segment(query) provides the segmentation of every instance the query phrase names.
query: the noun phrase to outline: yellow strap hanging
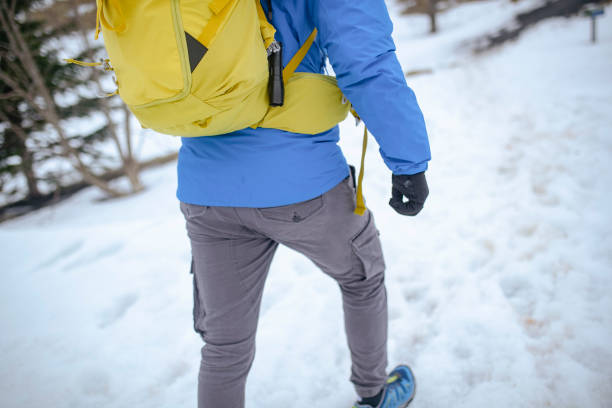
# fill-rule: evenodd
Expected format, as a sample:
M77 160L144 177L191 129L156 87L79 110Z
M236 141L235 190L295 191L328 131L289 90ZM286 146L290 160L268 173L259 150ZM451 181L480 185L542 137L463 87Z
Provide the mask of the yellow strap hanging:
M365 202L363 196L362 188L364 172L364 167L367 144L368 134L367 127L364 126L364 130L360 168L358 179L356 199L356 207L354 213L358 215L364 215L366 209Z
M62 59L68 63L71 63L76 65L90 67L103 66L104 70L107 71L114 71L113 67L111 66L110 61L109 59L103 59L102 61L98 62L86 62L73 59Z
M62 59L68 63L69 63L81 66L90 67L104 66L104 71L115 71L110 64L110 59L104 59L100 62L86 62L73 59ZM111 93L107 93L103 96L108 97L120 94L118 89ZM116 84L118 85L116 80L114 79Z
M73 59L62 59L65 61L69 63L75 64L81 66L93 67L102 65L104 63L102 62L85 62Z
M363 182L364 171L365 157L367 148L367 144L368 132L364 122L364 133L362 145L362 152L361 156L360 169L358 178L356 198L356 207L354 213L358 215L364 215L366 209L365 202L363 196L362 186ZM361 120L360 116L351 105L350 112L355 118L358 124Z
M316 37L318 32L315 27L309 36L304 43L292 58L287 65L283 70L283 80L285 84L286 84L308 52L314 41Z

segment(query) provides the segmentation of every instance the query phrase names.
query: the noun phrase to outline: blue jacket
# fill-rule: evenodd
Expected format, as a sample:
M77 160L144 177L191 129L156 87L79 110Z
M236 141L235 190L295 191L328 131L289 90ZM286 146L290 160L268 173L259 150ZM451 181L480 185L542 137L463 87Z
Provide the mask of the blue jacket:
M391 37L392 25L384 0L272 0L273 24L277 28L276 39L283 44L283 65L288 62L315 27L320 31L317 39L298 68L298 72L324 73L327 58L332 66L343 94L348 98L379 144L381 157L393 174L413 174L426 170L431 155L423 117L413 92L406 84L403 72L395 54L395 46ZM328 191L348 175L347 163L338 145L339 131L337 127L316 135L297 134L274 129L245 129L221 136L193 138L183 138L178 161L178 199L192 204L216 206L265 207L285 205L311 199ZM267 1L263 0L261 5L267 10Z

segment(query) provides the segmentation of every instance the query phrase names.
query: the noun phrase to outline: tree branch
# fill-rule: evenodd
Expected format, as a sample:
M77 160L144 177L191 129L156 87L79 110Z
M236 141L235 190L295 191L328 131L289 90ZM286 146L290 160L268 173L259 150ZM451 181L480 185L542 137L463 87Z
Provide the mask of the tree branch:
M11 88L13 92L27 100L32 106L33 108L38 109L35 99L30 93L23 89L19 83L18 83L10 76L3 71L0 71L0 80L4 82Z

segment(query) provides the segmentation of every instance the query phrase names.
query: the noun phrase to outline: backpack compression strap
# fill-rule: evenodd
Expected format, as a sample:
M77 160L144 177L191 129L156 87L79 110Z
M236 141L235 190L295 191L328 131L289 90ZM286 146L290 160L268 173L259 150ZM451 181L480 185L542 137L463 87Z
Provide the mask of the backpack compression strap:
M364 124L364 133L362 145L362 152L361 156L360 169L358 177L357 189L356 198L356 207L354 213L358 215L364 215L366 208L362 190L363 186L364 166L366 152L367 148L368 134L367 128Z
M318 32L318 31L315 27L309 36L304 43L292 58L287 65L283 70L283 79L285 84L286 84L306 55L314 42Z
M363 182L364 170L365 158L367 147L368 136L368 132L367 128L364 122L364 132L362 144L362 151L360 165L360 169L358 177L357 189L356 196L356 207L354 213L358 215L364 215L366 208L362 190ZM362 120L352 106L350 109L351 114L355 117L357 124Z

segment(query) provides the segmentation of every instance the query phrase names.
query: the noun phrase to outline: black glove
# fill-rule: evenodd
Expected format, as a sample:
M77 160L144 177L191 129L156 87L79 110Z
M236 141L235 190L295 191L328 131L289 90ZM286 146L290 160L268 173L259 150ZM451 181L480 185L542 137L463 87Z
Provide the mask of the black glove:
M413 216L420 212L429 193L428 187L424 172L411 175L392 175L392 197L388 203L398 214ZM404 202L403 198L404 196L409 200Z

